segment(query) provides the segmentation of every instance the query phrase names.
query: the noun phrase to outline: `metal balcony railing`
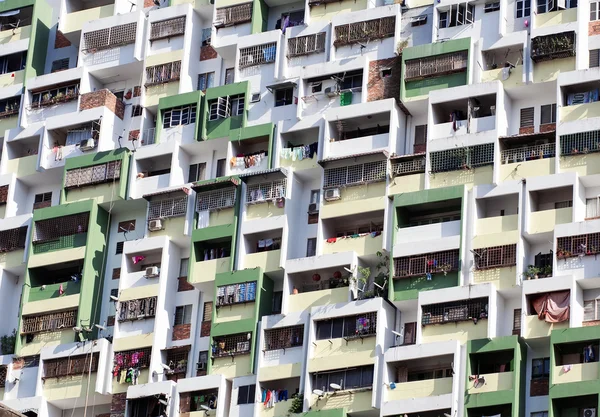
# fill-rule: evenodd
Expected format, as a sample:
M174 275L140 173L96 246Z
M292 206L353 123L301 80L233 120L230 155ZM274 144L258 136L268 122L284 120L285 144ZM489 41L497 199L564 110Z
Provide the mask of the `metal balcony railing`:
M550 158L555 156L555 143L550 143L546 144L525 146L520 148L501 150L501 163L505 164L517 162L523 162L536 159Z

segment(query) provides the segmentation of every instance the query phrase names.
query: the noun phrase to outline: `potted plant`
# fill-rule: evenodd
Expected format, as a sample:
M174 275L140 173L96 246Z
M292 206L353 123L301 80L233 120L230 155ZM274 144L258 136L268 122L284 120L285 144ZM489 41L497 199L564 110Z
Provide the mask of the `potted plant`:
M538 279L539 275L541 271L540 268L537 267L533 265L529 265L527 269L524 273L523 275L527 277L528 280L533 279L531 278Z
M544 277L551 277L552 275L553 270L551 265L547 265L543 268L542 272Z

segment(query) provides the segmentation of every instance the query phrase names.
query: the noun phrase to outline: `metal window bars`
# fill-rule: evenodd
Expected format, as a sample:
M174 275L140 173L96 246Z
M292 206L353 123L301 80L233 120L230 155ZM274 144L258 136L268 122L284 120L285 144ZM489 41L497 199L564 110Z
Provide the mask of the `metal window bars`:
M253 203L261 203L281 198L286 198L287 179L280 179L278 180L256 184L248 185L246 192L246 204Z
M0 388L4 388L5 386L6 381L7 377L7 371L8 367L6 366L0 366Z
M28 230L27 226L23 226L23 227L1 231L0 232L0 253L4 253L12 251L18 249L24 249Z
M146 347L142 348L124 351L114 352L114 370L122 369L135 368L148 368L150 363L152 347Z
M433 76L437 76L454 72L465 71L468 65L468 51L460 51L451 53L415 59L406 61L405 66L406 70L404 75L405 80L411 80Z
M273 62L275 62L276 54L276 42L244 48L240 48L240 54L238 64L239 69Z
M39 91L32 94L32 100L29 108L32 109L45 107L78 99L79 93L79 83L76 83L60 87L51 88L43 91Z
M591 233L587 234L561 237L557 238L557 259L563 259L579 256L595 255L600 253L600 233Z
M216 358L229 356L233 356L237 354L245 354L250 353L251 333L241 333L237 334L217 337L213 337L212 357Z
M181 61L176 61L168 63L152 66L146 68L146 80L145 87L175 81L177 81L180 79L181 66Z
M255 301L256 295L257 283L253 281L243 283L220 286L217 287L217 301L216 306L219 307L229 305L240 304Z
M430 153L431 173L445 172L463 169L472 169L481 166L493 164L494 158L494 143L485 144L437 151Z
M367 42L371 40L379 39L394 36L395 30L395 16L389 16L376 19L337 26L335 28L335 37L334 46L338 47L341 46L361 42Z
M516 265L516 244L509 245L505 245L485 248L474 249L475 270L483 270L493 268L507 267Z
M265 351L272 350L283 349L302 346L304 339L304 325L297 325L295 326L284 327L265 330L265 343L264 347Z
M81 52L88 53L94 53L101 50L111 49L116 47L134 43L136 39L137 22L134 22L126 24L84 33L83 35L84 41L84 47Z
M89 167L67 170L65 177L65 188L67 189L94 185L113 181L120 179L121 165L121 161L112 161L107 163L96 165Z
M590 131L564 135L560 135L560 156L566 156L591 153L600 151L600 130L593 131Z
M335 168L324 169L324 188L340 187L345 186L359 185L372 182L384 181L386 179L387 167L387 160L383 160Z
M453 271L458 271L460 267L459 249L451 250L401 257L394 259L394 278L406 278L418 276L425 276L429 274L442 273L446 274Z
M249 22L252 20L252 9L253 3L246 3L238 5L216 9L216 14L214 22L214 26L217 28L229 26Z
M149 203L148 214L148 220L177 217L185 216L187 211L187 205L188 197L186 196L181 197L171 198L162 200L152 201Z
M35 244L60 239L61 237L73 235L87 232L89 220L89 212L81 213L49 219L35 221L34 226L33 244Z
M501 163L506 164L518 162L523 162L536 159L550 158L555 156L555 143L548 143L546 144L524 146L519 148L507 149L501 151Z
M163 20L151 23L150 34L150 41L162 39L180 35L183 35L185 31L186 18L185 16L181 16L175 18Z
M425 156L405 161L392 162L391 167L391 172L393 176L397 176L408 175L419 173L424 173L426 165L426 160Z
M166 355L166 364L170 367L172 374L186 374L187 370L189 351L189 347L182 347L180 348L167 350Z
M22 317L22 329L21 334L25 335L28 334L34 334L57 331L63 329L69 329L75 326L76 322L77 310L70 310L66 311L54 313L26 316Z
M478 319L486 319L488 315L488 297L472 299L436 304L426 305L422 306L422 325L437 324L442 324L452 322L457 322Z
M147 297L139 299L125 301L119 302L117 318L118 322L125 321L140 320L142 319L155 317L156 311L157 296Z
M57 378L69 376L81 375L88 372L97 372L98 368L99 353L94 353L91 355L89 354L73 356L62 358L45 360L43 366L44 375L42 379L53 378Z
M531 59L536 63L575 56L575 40L576 36L574 31L569 31L567 32L557 33L541 36L536 36L531 39Z
M316 53L320 53L325 51L326 32L319 32L319 33L303 36L288 39L288 44L287 57L289 58L301 56Z
M236 187L227 187L221 189L206 191L197 193L196 210L197 212L210 211L234 207L236 200Z

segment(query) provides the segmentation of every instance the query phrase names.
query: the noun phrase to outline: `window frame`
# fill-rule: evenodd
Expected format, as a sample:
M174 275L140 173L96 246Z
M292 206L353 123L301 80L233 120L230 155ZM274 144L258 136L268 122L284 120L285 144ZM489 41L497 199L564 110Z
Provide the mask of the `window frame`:
M546 357L542 358L533 358L532 361L532 369L531 378L532 380L537 379L547 379L549 378L550 370L550 359L549 357ZM542 369L542 373L534 373L535 365L536 362L540 363L541 362ZM547 373L546 371L547 368Z
M541 108L540 123L541 125L548 124L556 123L556 117L557 107L556 103L552 103L554 104L550 104L542 105ZM544 112L546 111L547 113L549 107L550 109L550 121L544 120L545 116Z
M192 316L193 306L192 304L187 304L189 305L176 306L175 310L174 319L174 326L180 325L191 324L192 320ZM180 318L178 321L178 317Z
M530 17L531 13L531 0L517 0L516 3L516 7L515 14L516 18L521 18ZM521 14L519 17L519 13Z
M238 387L238 393L237 404L239 405L254 404L255 400L256 392L256 384L249 384L251 385L246 385Z
M590 1L590 22L600 20L600 1ZM593 5L594 7L591 6Z
M191 104L189 105L176 107L168 109L163 112L163 117L162 121L163 129L171 128L192 124L196 122L197 114L197 104Z

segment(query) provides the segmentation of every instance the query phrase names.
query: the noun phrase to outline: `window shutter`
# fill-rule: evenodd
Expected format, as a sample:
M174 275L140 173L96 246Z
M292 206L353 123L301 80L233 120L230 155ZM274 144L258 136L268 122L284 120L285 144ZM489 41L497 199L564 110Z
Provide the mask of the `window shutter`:
M203 321L211 321L212 319L213 302L206 302L204 303L203 314Z
M521 325L521 316L522 310L520 309L514 309L513 314L513 336L514 334L518 335L520 333Z
M592 321L596 319L595 308L596 300L591 300L587 301L584 301L584 314L583 321Z
M600 66L600 53L599 55L600 49L589 50L589 67L591 68Z
M520 110L520 127L530 127L534 126L534 109L535 108L532 107L528 108L524 108Z
M418 125L420 126L415 126L415 145L422 144L426 143L427 135L427 125Z
M404 330L404 339L403 344L412 344L416 343L416 322L412 322L408 323L405 323Z

